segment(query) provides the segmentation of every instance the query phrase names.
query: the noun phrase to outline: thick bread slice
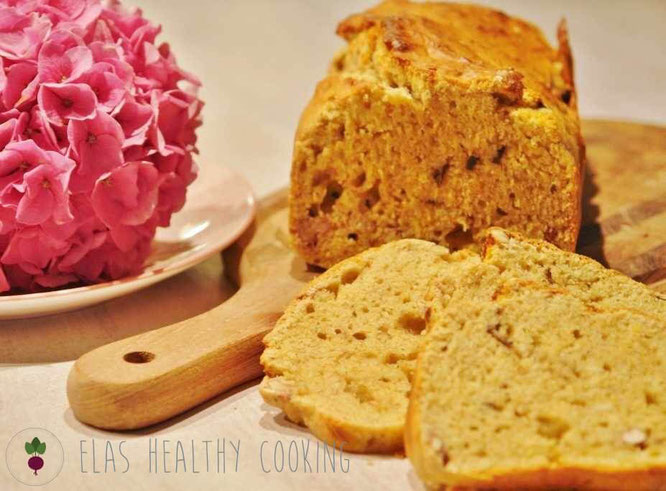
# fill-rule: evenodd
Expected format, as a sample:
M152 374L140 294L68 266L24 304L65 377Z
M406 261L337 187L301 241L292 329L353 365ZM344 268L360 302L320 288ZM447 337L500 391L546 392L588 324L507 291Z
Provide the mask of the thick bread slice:
M428 344L420 360L409 412L405 444L410 457L420 475L432 484L514 488L537 486L576 486L599 489L661 489L654 484L664 479L665 441L647 425L666 427L666 399L657 395L665 390L666 354L662 332L666 329L666 299L651 289L588 258L563 251L549 244L495 228L486 234L482 261L465 269L464 274L455 275L445 274L434 280L428 299L430 303ZM494 445L483 459L471 460L468 468L442 461L441 445L445 441L431 435L441 430L456 436L439 421L429 420L429 399L438 399L438 407L464 405L466 413L476 414L480 403L457 389L441 374L457 364L461 365L447 375L483 394L486 390L513 402L524 396L539 408L542 403L562 414L567 425L571 414L580 427L569 435L581 435L587 430L591 439L599 429L618 430L630 420L615 419L613 425L600 420L598 427L589 419L600 413L588 397L608 398L615 389L625 394L631 411L647 405L651 420L644 420L645 426L626 429L621 435L643 448L643 437L650 437L652 449L643 453L657 456L642 465L630 459L623 468L611 450L605 462L597 456L588 461L577 459L581 452L588 454L589 450L582 445L578 454L570 448L559 449L557 440L553 452L567 453L543 464L544 454L528 454L515 441L506 439L525 422L506 427L503 419L497 419L501 431L488 436ZM450 347L441 342L468 325L485 327L487 337L505 350L487 351L488 345L477 345L484 336L465 336L464 361L448 358ZM507 352L514 353L517 346L525 346L526 331L533 335L529 353L540 361L532 366L530 356L518 363L527 373L508 370L508 378L497 382L496 371L503 369ZM561 406L562 400L546 395L558 393L548 384L559 380L543 363L551 360L561 370L573 370L574 378L564 392L572 401L573 409ZM489 428L475 424L460 424L461 439L470 439L469 431L483 432ZM550 424L548 417L539 419L536 409L530 409L531 423ZM494 416L511 417L511 409L498 411L492 402L489 406ZM628 413L606 405L612 419ZM550 329L548 336L563 336L547 342L539 330ZM461 401L452 403L442 390L450 391ZM525 317L525 323L516 328L510 319ZM507 455L517 456L521 463L502 461ZM517 420L526 417L522 408L512 413ZM534 384L548 388L535 394ZM480 364L474 354L487 361ZM432 367L442 364L442 372ZM596 388L588 390L585 384L591 384ZM472 384L467 377L477 378ZM619 357L619 365L611 363Z
M469 252L450 254L447 249L425 241L406 239L368 250L335 266L311 282L299 297L292 302L273 330L264 340L266 347L261 359L266 375L259 389L265 401L282 409L290 420L307 425L316 436L329 443L343 444L346 451L388 453L402 449L404 424L411 377L425 325L426 304L424 299L430 279L435 275L469 262L479 262L479 257Z
M405 441L407 452L419 475L432 486L512 488L575 487L610 490L666 490L666 311L644 313L624 308L604 308L557 288L547 288L532 282L509 279L498 283L493 299L481 301L434 301L429 315L428 332L419 360L410 402Z

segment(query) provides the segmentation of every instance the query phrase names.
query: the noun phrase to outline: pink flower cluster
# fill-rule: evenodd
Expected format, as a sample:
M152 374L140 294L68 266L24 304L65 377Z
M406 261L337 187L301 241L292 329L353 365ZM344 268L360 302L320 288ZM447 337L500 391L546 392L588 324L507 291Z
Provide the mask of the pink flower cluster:
M127 11L115 0L102 5L101 0L0 0L0 291L36 291L76 283L90 283L139 273L148 254L157 226L168 226L172 214L184 205L187 186L195 179L197 170L192 160L202 104L195 94L200 82L179 68L167 44L154 44L161 29L143 18L140 10Z

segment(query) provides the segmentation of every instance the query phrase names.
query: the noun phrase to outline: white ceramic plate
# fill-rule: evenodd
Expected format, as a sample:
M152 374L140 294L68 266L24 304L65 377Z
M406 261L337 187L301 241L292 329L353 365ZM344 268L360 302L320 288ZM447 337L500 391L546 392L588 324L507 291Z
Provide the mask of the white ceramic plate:
M255 202L250 185L240 174L225 168L204 170L188 190L188 198L184 208L173 216L170 227L158 230L153 245L153 251L142 274L110 282L49 292L6 296L0 297L0 319L11 319L35 317L69 311L89 306L139 290L188 269L228 246L238 238L254 218Z

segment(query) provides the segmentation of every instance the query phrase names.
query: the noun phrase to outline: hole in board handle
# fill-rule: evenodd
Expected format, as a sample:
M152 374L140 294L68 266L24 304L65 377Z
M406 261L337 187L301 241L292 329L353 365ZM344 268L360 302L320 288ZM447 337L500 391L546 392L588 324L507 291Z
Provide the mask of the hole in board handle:
M147 363L153 360L155 357L154 353L143 351L137 351L133 352L127 353L122 358L127 362L137 364Z

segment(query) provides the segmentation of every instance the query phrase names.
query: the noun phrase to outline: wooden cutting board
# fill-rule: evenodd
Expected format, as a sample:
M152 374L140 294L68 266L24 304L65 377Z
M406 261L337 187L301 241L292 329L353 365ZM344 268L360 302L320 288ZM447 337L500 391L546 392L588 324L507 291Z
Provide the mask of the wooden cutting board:
M263 199L255 224L235 245L225 252L225 270L241 288L231 299L206 313L179 323L108 344L86 354L75 363L68 380L68 397L75 416L83 422L102 428L118 430L140 428L163 421L237 385L262 375L258 359L262 349L261 339L270 330L285 306L315 274L290 250L287 228L286 190ZM627 123L588 121L583 125L587 146L589 163L584 196L584 221L579 242L579 251L654 287L666 292L666 128Z

